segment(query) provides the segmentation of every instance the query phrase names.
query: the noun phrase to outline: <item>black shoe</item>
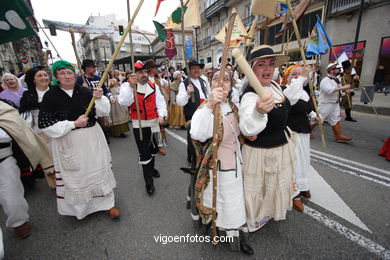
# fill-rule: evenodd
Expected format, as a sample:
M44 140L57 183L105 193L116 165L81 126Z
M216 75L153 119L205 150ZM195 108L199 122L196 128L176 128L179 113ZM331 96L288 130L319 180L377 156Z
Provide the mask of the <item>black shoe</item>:
M347 118L345 118L345 121L356 122L358 121L356 120L351 117Z
M149 195L153 195L155 190L155 189L153 184L149 185L147 183L146 187L146 191L148 194Z
M254 253L253 249L243 241L241 239L240 244L240 251L245 254L249 255L253 255Z
M153 177L157 178L161 177L160 176L159 170L158 172L155 168L154 170L154 173L152 175Z

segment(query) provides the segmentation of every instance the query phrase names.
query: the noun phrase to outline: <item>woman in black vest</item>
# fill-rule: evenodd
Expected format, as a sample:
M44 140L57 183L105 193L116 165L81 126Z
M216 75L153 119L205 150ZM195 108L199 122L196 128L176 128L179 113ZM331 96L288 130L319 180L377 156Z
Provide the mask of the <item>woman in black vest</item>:
M291 138L293 133L287 127L287 120L291 104L295 104L298 100L294 97L295 89L290 88L283 91L279 85L272 80L275 68L287 62L289 57L282 54L275 54L270 46L263 45L254 48L249 57L249 61L252 65L252 69L267 93L260 98L251 86L247 85L244 89L239 112L241 132L247 137L243 146L243 169L245 198L248 228L252 232L257 230L273 217L276 221L286 219L286 212L292 208L293 188L293 175L295 168L295 156L294 145Z
M322 123L322 117L318 118L316 114L313 110L313 105L310 98L310 90L307 89L308 83L307 79L311 69L308 67L303 67L298 64L291 66L284 72L284 78L287 84L286 87L297 89L295 93L296 97L299 99L297 103L291 106L291 110L287 122L288 127L292 130L297 133L296 139L295 150L297 159L295 171L295 181L297 188L293 202L293 208L299 211L303 211L304 207L301 201L301 196L308 198L311 198L309 185L310 159L310 135L311 131L310 122L314 121Z

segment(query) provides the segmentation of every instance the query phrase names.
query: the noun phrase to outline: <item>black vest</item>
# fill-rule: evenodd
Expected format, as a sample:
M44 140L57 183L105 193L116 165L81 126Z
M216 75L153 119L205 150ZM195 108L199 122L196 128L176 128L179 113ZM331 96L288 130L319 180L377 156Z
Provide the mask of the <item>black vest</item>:
M200 102L200 94L198 88L194 85L192 84L194 88L194 92L193 93L195 98L195 102L192 102L192 98L189 98L189 99L186 105L184 106L183 111L185 116L185 120L187 121L191 120L192 117L195 112L201 103ZM207 98L207 92L204 80L203 79L199 77L198 79L200 83L202 91L205 97ZM187 77L183 82L185 86L186 91L187 89L187 88L190 84L190 77Z
M287 143L288 141L284 132L287 131L287 120L290 110L290 103L288 99L285 99L285 101L272 109L268 114L268 121L266 127L262 132L258 134L256 140L252 141L245 139L245 144L253 147L260 148L271 148L283 145ZM249 92L256 93L252 87L249 84L245 89L242 96Z

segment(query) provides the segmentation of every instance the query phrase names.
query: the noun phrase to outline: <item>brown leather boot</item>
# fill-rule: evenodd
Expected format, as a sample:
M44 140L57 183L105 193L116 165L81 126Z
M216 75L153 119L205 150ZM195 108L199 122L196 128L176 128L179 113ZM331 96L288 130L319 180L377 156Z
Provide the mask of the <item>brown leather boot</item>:
M309 199L311 198L311 195L310 190L306 190L308 191L301 191L300 194L302 196Z
M352 140L352 138L344 136L342 132L340 122L337 122L337 124L333 126L332 127L335 137L335 141L338 142L347 142Z
M109 210L107 210L107 214L113 219L115 219L119 217L120 216L120 212L119 208L115 207L114 207Z
M293 200L293 208L298 211L303 212L304 210L304 206L301 200L300 195L297 195Z
M25 223L18 227L14 228L15 234L19 237L23 239L28 237L31 233L31 227L29 223L27 222L25 222Z
M166 151L163 147L159 147L158 150L159 150L159 154L164 155L168 154L167 153Z

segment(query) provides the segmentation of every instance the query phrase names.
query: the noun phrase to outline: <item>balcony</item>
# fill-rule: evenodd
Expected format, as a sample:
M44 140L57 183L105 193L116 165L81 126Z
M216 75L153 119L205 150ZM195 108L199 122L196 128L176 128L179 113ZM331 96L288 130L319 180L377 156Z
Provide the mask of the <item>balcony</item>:
M330 9L330 15L342 14L345 13L353 11L359 9L359 8L361 1L362 0L334 0L331 2ZM365 4L365 7L369 2L369 0L364 0Z
M225 2L226 4L226 0L221 0L217 1L206 9L205 12L205 18L208 19L209 19L217 15L221 12L226 8L227 8Z
M206 20L206 14L205 13L207 12L203 11L200 15L200 17L201 23Z
M203 39L203 44L205 48L206 46L206 48L210 46L211 42L211 37L209 36Z

